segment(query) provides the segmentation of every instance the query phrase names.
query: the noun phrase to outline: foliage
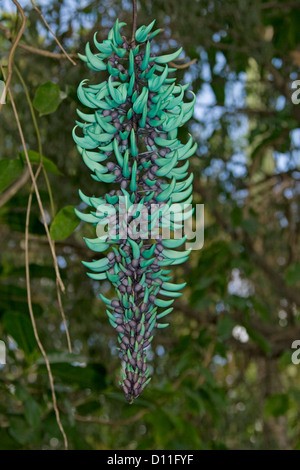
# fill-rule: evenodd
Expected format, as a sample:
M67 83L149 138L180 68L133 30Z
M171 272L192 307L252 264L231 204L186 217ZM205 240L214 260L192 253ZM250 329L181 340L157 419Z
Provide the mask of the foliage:
M205 203L205 241L202 249L192 253L188 262L176 269L176 282L189 282L180 301L175 301L170 328L156 335L146 361L154 371L152 386L130 407L116 387L119 380L119 357L105 311L95 294L111 295L109 285L86 278L80 261L87 256L82 237L94 238L93 230L81 225L76 228L69 209L78 200L77 187L87 194L105 195L106 188L91 180L78 156L71 137L77 107L76 86L86 74L86 68L75 57L76 67L64 55L29 1L25 9L27 25L14 57L11 87L34 171L44 162L38 185L57 255L57 260L66 291L62 298L74 352L68 352L65 325L60 315L55 271L37 200L34 195L29 224L29 255L33 311L41 340L47 352L53 375L61 420L71 449L263 449L298 449L300 445L298 366L291 362L291 343L300 338L299 315L300 298L299 291L299 142L299 106L291 102L291 83L298 78L300 33L298 28L300 11L296 2L266 2L190 0L189 6L178 0L139 0L138 26L156 18L156 26L165 29L155 40L160 49L167 53L182 45L187 58L197 60L187 69L179 69L177 74L182 83L189 81L197 97L194 118L180 130L180 139L186 143L189 131L198 145L197 154L190 159L194 176L194 201ZM0 449L30 449L63 448L63 443L55 416L47 368L35 340L28 311L24 245L26 212L31 185L10 97L1 108L0 213L1 232L0 337L7 344L7 365L0 367ZM118 0L81 4L53 0L41 3L42 13L69 54L84 53L84 46L98 30L98 41L103 40L117 17L126 22L130 37L131 2ZM5 66L21 20L7 0L1 12L0 33L1 63ZM89 77L95 83L103 81L105 75L91 71ZM16 66L30 94L28 100ZM36 116L38 133L33 119L30 103Z

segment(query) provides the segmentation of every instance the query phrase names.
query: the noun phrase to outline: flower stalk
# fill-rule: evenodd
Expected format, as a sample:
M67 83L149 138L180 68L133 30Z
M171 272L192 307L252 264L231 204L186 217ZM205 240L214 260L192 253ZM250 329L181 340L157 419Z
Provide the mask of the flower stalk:
M134 31L134 37L128 41L120 32L124 24L117 20L107 38L101 44L94 35L94 45L98 52L93 53L90 44L86 44L85 55L78 54L91 70L108 72L107 80L93 86L83 79L78 88L78 97L82 104L92 111L88 114L78 110L79 119L73 131L73 137L84 162L92 172L92 179L113 186L103 198L86 196L80 191L81 200L92 208L89 214L75 211L81 219L94 225L104 225L113 219L120 230L121 224L113 215L106 217L97 208L104 205L113 206L116 215L121 216L120 201L124 200L129 217L128 222L132 224L145 207L146 216L141 215L141 226L148 228L158 227L156 239L144 239L142 229L138 232L129 231L126 238L108 235L92 239L85 239L87 246L99 254L106 252L106 256L83 264L89 269L88 276L95 280L109 280L115 289L116 297L111 300L99 294L107 308L108 320L118 334L118 343L123 366L123 373L120 386L130 404L141 394L150 381L146 352L152 341L156 330L168 326L163 319L173 311L171 306L185 284L173 285L170 266L185 262L188 258L190 250L177 252L176 248L184 244L186 238L174 239L164 239L160 233L165 224L163 214L173 204L191 204L193 175L188 173L189 159L195 152L196 148L191 136L185 145L178 138L178 128L186 123L192 116L195 102L194 94L192 101L185 103L182 98L189 85L177 85L171 75L176 69L167 65L181 54L182 48L171 54L157 56L151 51L152 40L161 30L152 31L155 21ZM182 227L174 213L171 219L171 230ZM150 208L154 203L158 209L154 215Z

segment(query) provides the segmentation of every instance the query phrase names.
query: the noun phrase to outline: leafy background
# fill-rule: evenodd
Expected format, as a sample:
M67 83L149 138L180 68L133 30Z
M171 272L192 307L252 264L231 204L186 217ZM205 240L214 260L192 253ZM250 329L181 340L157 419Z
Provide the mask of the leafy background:
M76 67L67 60L31 3L25 0L20 2L27 16L26 28L15 54L11 85L32 166L35 170L42 157L43 167L38 184L66 292L62 300L69 327L73 352L68 352L65 328L59 312L55 272L38 205L34 196L29 227L29 250L32 302L39 335L51 365L61 421L72 449L300 449L300 366L291 362L291 343L300 337L299 311L300 303L299 215L300 169L300 107L291 101L293 81L300 77L300 7L297 1L211 0L139 0L138 25L147 24L153 17L164 31L157 39L157 47L168 52L182 44L186 58L197 62L188 68L177 70L178 81L189 81L198 98L194 117L180 132L184 140L190 131L198 144L198 152L190 161L195 174L194 189L195 202L205 203L205 244L199 252L194 251L185 266L176 269L176 281L187 280L188 284L172 315L170 328L158 333L148 354L153 376L151 384L133 406L127 404L118 388L120 367L115 334L108 322L98 292L109 294L109 285L88 280L81 262L92 258L81 237L94 235L86 224L79 224L73 213L73 206L79 207L78 187L86 194L101 195L107 189L93 181L77 152L71 136L78 104L75 88L84 77L99 83L105 76L87 69L76 57L96 32L103 40L116 17L127 22L126 33L131 34L131 4L130 0L90 1L57 0L40 1L39 7L60 42L76 61ZM56 420L47 370L34 336L27 303L24 235L27 204L31 186L26 162L9 96L0 113L0 225L1 260L0 275L0 338L7 344L7 364L0 368L0 449L62 449L64 444ZM4 71L13 42L21 23L12 1L6 0L1 5L0 30L0 58ZM38 129L34 125L30 106L34 108ZM10 190L21 180L17 193Z

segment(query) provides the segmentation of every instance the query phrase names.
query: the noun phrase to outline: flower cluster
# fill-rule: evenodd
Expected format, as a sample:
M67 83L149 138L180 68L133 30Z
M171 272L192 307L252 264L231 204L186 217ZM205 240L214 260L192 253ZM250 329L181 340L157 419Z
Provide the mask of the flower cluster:
M151 204L156 204L158 208L156 213L147 219L148 226L152 228L155 222L160 228L163 224L161 215L164 209L175 203L191 204L193 175L188 173L189 157L195 153L196 147L191 136L184 145L177 137L178 129L192 117L196 97L184 104L183 97L189 85L177 85L169 75L176 70L168 65L180 55L182 49L172 54L156 56L151 50L151 41L161 30L152 32L154 21L148 26L142 26L136 31L133 43L120 34L120 29L124 24L117 20L108 36L101 44L94 35L94 45L99 52L93 53L88 42L81 58L93 71L107 71L108 79L96 85L90 85L83 79L78 88L78 97L82 104L93 111L89 115L77 110L80 119L73 131L73 137L84 162L92 172L92 178L97 181L115 185L103 198L86 196L80 191L81 200L92 208L89 214L76 211L81 220L97 225L107 223L107 218L97 207L110 203L118 211L120 198L124 199L132 221L143 207L150 208ZM171 284L171 271L168 267L185 262L189 255L189 250L184 251L174 250L185 242L185 237L178 239L163 239L159 233L155 239L145 239L137 233L126 238L108 236L85 240L88 247L98 253L107 252L106 256L83 264L91 270L88 274L92 279L110 281L115 290L117 298L110 300L99 294L107 307L108 319L117 332L120 352L123 363L123 377L120 384L129 403L138 397L150 381L149 370L146 361L146 349L150 344L157 328L164 328L169 325L160 321L173 310L171 305L185 285ZM172 217L172 230L181 226L175 212ZM77 128L81 129L81 136L78 136Z

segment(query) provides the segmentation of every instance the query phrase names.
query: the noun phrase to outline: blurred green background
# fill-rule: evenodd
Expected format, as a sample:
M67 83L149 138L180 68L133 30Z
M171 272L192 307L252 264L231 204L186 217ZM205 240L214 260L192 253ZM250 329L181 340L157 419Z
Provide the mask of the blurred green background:
M98 298L99 292L111 296L109 285L89 280L80 261L93 259L81 237L95 236L88 224L78 224L71 206L79 207L78 188L86 194L102 195L107 188L92 180L74 145L71 135L78 104L76 88L84 77L98 84L106 75L92 72L75 58L75 67L66 58L41 55L37 50L62 53L30 1L20 1L27 17L26 29L15 54L11 86L33 166L37 167L40 149L37 137L40 133L44 166L49 182L47 189L45 174L41 173L38 183L55 246L66 292L62 297L71 337L73 354L68 353L66 337L57 302L55 273L37 202L34 196L29 228L29 248L32 300L39 333L51 364L60 415L71 449L300 449L300 366L292 362L292 342L300 338L300 270L299 247L300 217L300 109L292 85L300 76L300 5L299 1L209 0L139 0L138 5L138 26L156 19L156 26L165 29L156 39L157 48L172 52L182 44L186 61L197 59L188 69L178 69L178 81L190 82L197 99L194 117L179 133L185 142L190 132L198 143L198 153L190 159L194 175L194 201L205 204L205 241L202 250L192 252L189 262L175 270L175 281L188 283L171 316L170 327L157 333L148 354L153 380L134 405L128 405L118 387L120 367L115 334L108 322L103 303ZM55 417L45 364L35 341L28 311L25 277L24 230L30 183L11 102L8 98L0 113L0 241L1 245L0 290L0 338L7 346L7 364L0 366L0 449L62 449L63 442ZM98 30L98 39L104 39L117 17L128 24L123 31L130 37L132 23L131 2L127 0L91 1L49 0L38 4L56 36L70 54L83 53L85 44ZM12 1L4 0L0 10L0 61L5 70L11 46L22 22ZM38 128L36 133L30 110L33 101ZM24 181L13 196L10 190L22 176ZM48 191L50 185L53 196L52 209Z

